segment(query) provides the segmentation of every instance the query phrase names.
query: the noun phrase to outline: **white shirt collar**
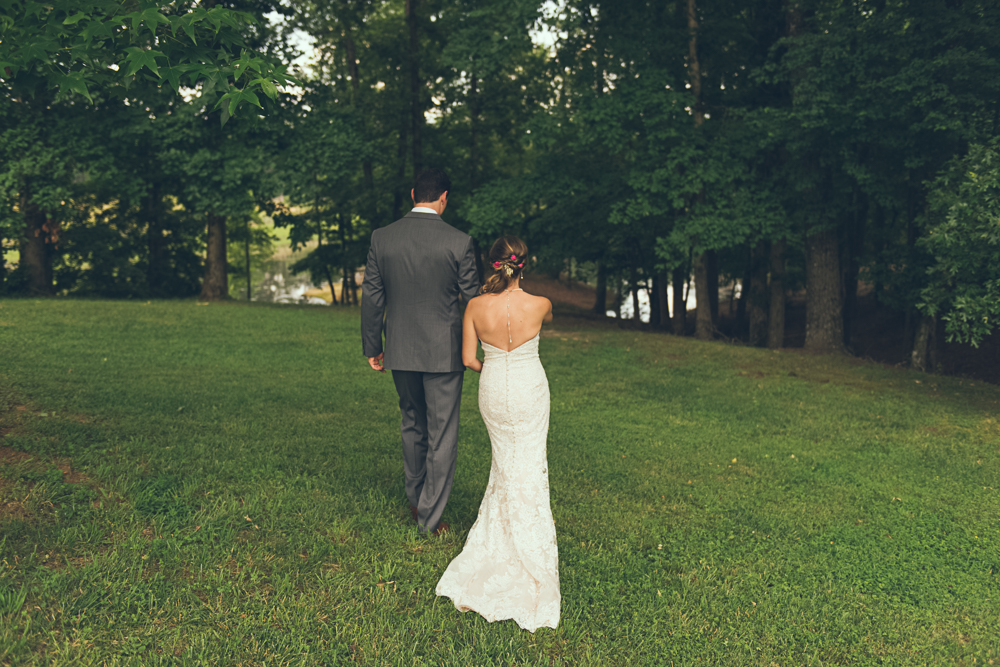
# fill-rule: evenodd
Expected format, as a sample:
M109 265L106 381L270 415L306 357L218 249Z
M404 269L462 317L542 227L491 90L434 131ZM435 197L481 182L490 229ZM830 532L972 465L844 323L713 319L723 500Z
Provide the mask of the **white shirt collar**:
M433 214L438 215L437 211L428 207L417 206L410 210L411 212L424 213L429 213Z

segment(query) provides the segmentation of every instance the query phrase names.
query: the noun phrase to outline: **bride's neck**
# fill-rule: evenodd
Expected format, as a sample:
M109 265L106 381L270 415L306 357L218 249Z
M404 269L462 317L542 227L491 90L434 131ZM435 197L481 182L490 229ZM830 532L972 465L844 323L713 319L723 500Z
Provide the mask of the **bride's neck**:
M519 282L521 279L517 278L509 283L505 291L510 291L520 289L520 284Z

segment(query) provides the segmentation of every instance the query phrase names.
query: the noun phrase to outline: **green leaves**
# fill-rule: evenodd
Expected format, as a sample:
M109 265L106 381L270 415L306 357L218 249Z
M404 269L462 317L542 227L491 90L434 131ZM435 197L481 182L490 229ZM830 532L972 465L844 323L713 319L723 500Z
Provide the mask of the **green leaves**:
M949 339L976 345L1000 325L1000 141L995 140L989 145L972 145L967 155L952 161L935 181L929 199L930 207L927 230L919 245L934 257L927 273L928 283L921 293L920 309L929 315L940 315L945 322Z
M83 12L77 12L77 13L65 19L63 22L64 25L74 25L79 22L88 16Z
M238 82L240 78L250 70L259 71L260 68L259 59L251 59L248 52L245 49L241 54L240 58L234 65L234 79Z
M177 92L179 92L180 84L180 77L183 71L178 67L167 67L161 76L167 79L173 89Z
M251 103L260 108L261 106L259 99L252 91L236 89L224 94L215 107L225 104L228 100L228 113L232 115L243 101Z
M38 3L8 3L0 24L3 28L0 44L0 75L12 84L28 87L31 95L38 86L57 90L60 96L78 95L93 103L95 91L130 85L137 76L167 82L178 93L186 76L191 85L213 79L224 84L210 86L210 94L223 96L231 114L244 103L260 107L259 92L274 100L279 86L292 81L281 64L244 48L243 30L255 20L251 14L222 7L196 8L175 15L176 7L143 2L128 7L115 0L67 0L58 2L54 8ZM240 83L246 76L254 80L228 95L227 86ZM117 62L118 70L108 66Z
M194 45L197 45L197 31L192 28L192 16L181 16L179 17L170 17L169 22L173 36L176 37L181 30L187 35Z
M166 56L162 52L150 50L145 50L135 47L130 47L124 50L129 54L121 64L123 65L128 64L126 76L134 76L144 67L148 68L156 76L162 78L160 74L155 60L157 56L166 59Z
M249 81L241 88L234 87L224 93L216 104L215 108L223 107L225 112L221 119L223 126L234 113L245 102L263 109L257 91L261 92L273 101L277 98L277 87L275 80L281 82L294 81L294 79L286 74L283 68L274 68L268 61L261 57L252 55L248 50L243 50L239 59L233 65L233 77L236 82L253 72L261 75Z
M61 95L73 92L81 95L93 104L93 99L90 93L82 72L73 72L61 79L59 86L60 93Z

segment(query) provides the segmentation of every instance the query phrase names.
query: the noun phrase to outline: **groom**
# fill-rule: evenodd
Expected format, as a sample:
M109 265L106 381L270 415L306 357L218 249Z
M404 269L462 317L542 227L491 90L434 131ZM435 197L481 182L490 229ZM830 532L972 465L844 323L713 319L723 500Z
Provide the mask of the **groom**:
M451 490L456 462L460 402L463 382L461 304L475 296L479 287L472 238L441 220L451 183L444 171L430 168L417 175L411 194L415 207L400 220L373 232L362 288L361 319L363 350L372 369L382 372L390 368L399 398L406 491L413 517L422 532L444 533L449 527L440 520Z

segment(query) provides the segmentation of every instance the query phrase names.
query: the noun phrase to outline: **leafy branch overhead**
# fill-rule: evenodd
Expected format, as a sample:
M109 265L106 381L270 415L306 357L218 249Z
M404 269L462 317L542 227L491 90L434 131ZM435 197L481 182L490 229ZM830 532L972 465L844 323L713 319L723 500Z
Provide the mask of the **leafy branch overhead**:
M279 86L297 82L282 64L248 49L242 34L257 20L249 13L221 7L187 9L142 1L63 0L47 3L1 0L0 9L0 73L6 86L19 86L31 92L49 88L62 98L78 95L93 103L98 90L113 96L117 88L127 89L139 79L160 84L165 81L178 93L182 86L200 86L202 94L223 108L223 122L245 102L261 108L259 93L276 100Z

